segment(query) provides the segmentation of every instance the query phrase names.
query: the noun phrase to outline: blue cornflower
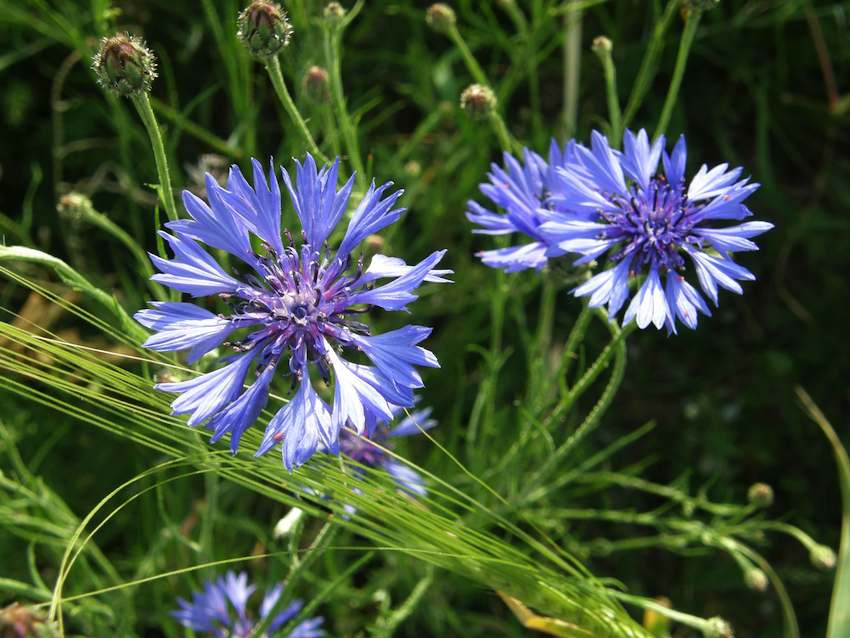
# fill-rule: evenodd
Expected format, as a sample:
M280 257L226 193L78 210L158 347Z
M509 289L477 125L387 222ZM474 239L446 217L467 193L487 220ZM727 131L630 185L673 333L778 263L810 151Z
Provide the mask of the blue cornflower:
M340 435L340 452L365 466L385 469L402 489L422 496L426 496L425 482L422 476L410 466L388 454L387 450L393 448L390 439L418 434L437 425L437 421L430 418L432 408L426 408L408 414L396 425L378 424L369 432L359 435L345 428Z
M688 184L685 179L686 145L683 135L668 156L663 135L650 144L646 131L636 134L625 132L623 152L612 149L604 136L594 131L590 149L576 144L572 158L556 169L551 191L552 211L538 229L555 254L569 252L581 255L575 264L585 264L606 255L610 266L573 290L576 296L589 296L590 307L607 305L609 316L614 317L629 298L629 281L637 275L646 275L625 311L624 322L635 320L640 329L652 324L675 332L676 319L695 329L699 313L710 315L709 308L699 291L684 279L689 260L695 269L701 289L716 306L719 286L740 294L742 289L738 281L755 279L753 273L732 261L732 253L759 249L750 239L774 227L768 222L752 221L730 226L717 225L727 220L740 221L753 214L742 202L760 186L741 177L742 169L722 164L709 170L704 164ZM661 161L664 173L656 172Z
M247 601L257 588L248 584L247 574L228 571L223 577L205 582L203 592L192 592L192 602L178 597L179 610L170 612L182 625L196 632L203 632L214 638L241 638L251 636L258 624L268 617L278 602L283 592L283 584L277 584L266 593L261 604L259 619L254 619L248 612ZM295 599L273 617L264 636L272 636L298 614L303 607L303 601ZM314 617L301 622L290 633L279 638L320 638L326 635L321 628L323 617Z
M570 160L574 153L573 142L562 148L553 140L550 146L548 161L529 149L523 149L523 163L508 153L504 153L504 168L492 163L488 182L481 185L479 190L504 213L493 212L474 201L468 201L467 218L482 228L472 231L479 234L499 235L517 232L527 236L531 242L499 249L482 251L477 254L485 265L511 272L532 268L540 270L554 254L540 228L553 204L548 195L557 176L555 170Z
M291 376L295 394L271 419L256 455L263 455L280 442L284 465L289 469L304 463L319 447L337 452L339 430L346 424L361 433L369 423L392 420L394 406L412 407L414 389L424 385L415 366L440 367L434 354L418 345L432 332L430 328L409 325L383 334L372 334L368 325L355 319L374 306L390 311L405 311L422 281L446 282L447 270L433 270L446 251L437 251L413 267L399 259L378 254L366 265L352 254L361 241L398 220L405 209L395 207L402 191L389 192L392 182L376 188L374 181L355 208L336 252L327 243L349 206L354 176L337 190L339 160L320 170L309 154L303 164L297 161L294 181L284 169L281 174L302 229L299 242L282 226L281 192L272 166L267 178L260 163L253 160L253 188L234 165L224 188L207 174L206 187L210 205L186 190L182 198L190 217L165 224L172 234L160 232L175 254L171 261L150 255L159 272L152 279L192 297L216 295L229 304L229 311L219 315L187 302L158 302L136 314L137 321L156 331L143 345L159 351L187 350L190 364L223 343L234 351L224 367L186 381L157 384L157 389L181 395L172 403L173 414L189 414L189 425L207 424L214 442L229 433L234 454L244 431L254 423L266 404L276 370ZM199 243L225 251L240 260L246 274L227 273ZM322 399L310 379L311 367L334 389L332 406ZM363 352L373 365L354 363L343 358L346 351ZM253 383L243 387L253 369Z

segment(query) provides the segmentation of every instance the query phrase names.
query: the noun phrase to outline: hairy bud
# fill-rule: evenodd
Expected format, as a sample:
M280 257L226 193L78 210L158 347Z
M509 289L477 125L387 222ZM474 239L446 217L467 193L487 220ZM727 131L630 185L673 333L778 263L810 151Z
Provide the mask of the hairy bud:
M750 487L747 494L748 500L753 506L761 508L769 507L774 502L774 493L772 487L768 484L759 482L752 485Z
M100 46L92 61L92 67L97 77L98 83L105 89L124 96L131 96L149 92L153 80L156 76L156 62L154 56L141 39L125 33L102 39Z
M592 42L592 51L598 55L611 53L613 46L612 41L607 36L601 35L594 38Z
M494 111L497 103L497 98L491 89L485 85L477 84L472 84L463 91L460 97L460 107L471 117L475 119L480 119L485 117Z
M62 196L57 203L57 210L61 217L73 221L77 221L84 218L92 209L92 204L90 199L86 196L77 192L72 192Z
M285 12L278 3L265 0L255 0L239 14L237 22L238 29L237 35L251 54L258 59L262 59L276 56L288 45L293 31Z
M447 33L456 25L456 15L451 7L443 3L436 3L427 8L425 19L427 25L435 31L441 33Z
M330 96L329 87L329 73L325 68L318 66L311 66L306 73L304 77L303 84L305 94L311 99L316 102L327 102Z
M335 25L342 21L346 14L345 8L338 2L330 2L325 6L323 14L326 20L331 24Z

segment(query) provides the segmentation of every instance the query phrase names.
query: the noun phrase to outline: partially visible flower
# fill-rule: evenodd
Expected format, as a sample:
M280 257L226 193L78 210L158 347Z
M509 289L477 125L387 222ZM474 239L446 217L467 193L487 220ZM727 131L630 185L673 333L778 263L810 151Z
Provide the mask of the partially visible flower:
M268 619L283 593L283 584L276 585L267 591L260 606L259 616L255 618L248 610L247 603L257 587L248 584L247 574L228 571L223 577L205 582L203 591L193 592L191 602L178 597L179 609L172 612L172 616L184 626L196 632L202 632L214 638L246 638L253 635L259 623ZM298 615L303 606L303 601L296 599L280 610L271 620L264 635L271 636ZM320 638L326 635L321 628L323 617L314 617L301 622L289 634L280 638Z
M550 146L548 161L529 149L524 149L522 162L507 152L503 155L504 168L492 163L487 182L480 185L480 190L501 212L495 212L473 201L468 202L467 218L482 228L472 231L480 234L495 235L519 233L529 238L532 242L477 253L484 264L510 272L531 268L539 270L547 263L550 249L540 227L546 220L545 213L553 207L549 196L555 179L555 170L571 158L574 152L574 143L562 148L553 140Z
M609 266L573 291L576 296L588 296L590 307L608 306L609 316L615 317L630 296L629 283L638 275L645 277L625 311L624 324L634 319L641 329L651 324L675 333L677 319L692 329L697 326L698 313L711 314L703 297L685 278L689 263L694 268L702 291L714 304L718 304L718 286L742 294L739 280L753 280L755 275L732 260L733 253L759 249L751 239L773 227L769 222L751 221L724 227L723 222L744 220L753 214L743 202L760 186L741 177L742 169L722 164L710 169L704 164L688 184L685 179L686 147L683 135L668 156L663 135L651 143L644 129L636 135L627 130L622 153L612 148L603 134L593 132L591 148L575 145L573 157L556 171L551 197L553 211L539 229L550 246L550 255L568 252L580 254L576 264L587 264L607 256ZM661 162L664 173L656 172Z
M436 420L430 418L432 408L426 408L406 415L394 427L390 424L376 424L372 430L359 435L348 429L343 429L340 436L340 452L365 466L383 469L393 477L401 489L422 496L426 495L425 482L422 476L408 465L388 454L387 450L391 450L393 445L391 439L419 434L432 428L437 425Z
M418 344L429 336L431 328L410 325L382 334L373 334L368 324L360 320L371 307L400 312L417 299L416 290L424 281L446 282L447 270L433 270L446 251L437 251L412 267L398 258L375 254L368 265L352 255L360 242L398 220L404 210L395 206L402 192L388 192L392 184L372 185L355 208L337 250L332 252L328 241L347 211L355 177L337 189L339 161L320 170L309 155L304 163L297 162L294 179L282 172L288 195L302 228L298 243L281 225L281 194L273 167L267 175L255 159L253 188L235 166L224 189L208 174L206 186L210 205L186 191L182 198L190 217L165 224L173 234L161 233L175 254L173 260L150 256L160 273L152 279L192 297L217 296L231 305L227 314L217 314L188 302L155 302L134 316L141 324L156 331L143 345L158 351L188 350L189 364L223 343L233 351L224 367L186 381L158 384L156 389L181 395L172 404L174 414L189 414L188 425L206 424L214 443L229 433L234 454L245 431L257 420L267 401L276 370L290 377L296 393L269 421L257 456L280 444L287 470L306 462L319 447L335 452L343 424L362 432L370 423L392 419L394 406L412 407L414 390L424 385L414 366L439 367L436 357ZM228 274L198 242L231 254L254 274ZM334 389L331 406L316 391L310 377L311 368ZM345 352L362 352L372 365L356 364L345 359ZM260 248L255 251L250 235L259 239Z
M267 0L255 0L239 14L237 22L237 36L244 44L250 53L256 58L264 59L276 56L289 43L293 30L285 12L278 3Z
M92 67L99 83L103 88L123 96L131 96L150 91L152 81L156 78L156 61L152 53L140 38L125 33L102 39L99 48L92 60Z

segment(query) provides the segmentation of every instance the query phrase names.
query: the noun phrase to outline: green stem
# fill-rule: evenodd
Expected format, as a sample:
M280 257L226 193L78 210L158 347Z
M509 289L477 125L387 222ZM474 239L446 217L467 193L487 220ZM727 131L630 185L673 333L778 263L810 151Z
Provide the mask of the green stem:
M598 56L602 64L606 88L606 94L608 106L610 127L611 127L610 138L615 144L619 144L622 136L622 118L616 81L616 70L610 50L603 50L598 52Z
M575 321L566 341L560 364L556 375L560 382L562 394L566 394L568 390L567 380L570 368L575 357L578 344L582 341L593 313L590 307L585 305Z
M624 602L646 610L650 610L655 612L674 621L698 630L707 635L712 635L713 627L710 621L687 613L677 611L661 604L654 600L644 598L632 595L610 588L608 591L611 596Z
M461 53L466 67L477 83L487 86L491 86L484 72L472 53L456 26L452 25L448 30L447 34L451 40Z
M668 90L667 94L655 133L656 138L665 133L675 106L688 58L702 14L700 10L692 10L688 15L680 43L673 75Z
M564 60L564 96L563 125L565 137L570 138L574 136L577 126L578 98L581 56L582 14L581 9L570 8L564 17L565 33L563 52Z
M154 155L160 185L159 194L165 208L169 220L176 221L178 216L172 189L170 173L161 133L147 93L143 92L131 98L143 122L148 133Z
M155 111L167 119L173 122L187 133L192 136L205 143L218 152L229 157L239 160L243 158L245 154L241 149L234 146L195 123L178 110L160 101L155 98L151 98L151 104Z
M350 163L357 176L357 183L360 190L365 191L366 183L366 175L360 154L357 132L347 110L341 78L339 47L340 32L326 26L324 34L324 52L329 73L332 98L343 139L348 153Z
M669 0L661 19L656 24L628 101L623 120L623 126L627 127L640 107L653 79L657 69L656 64L664 45L664 36L682 0Z
M515 151L522 153L522 146L515 142L510 134L504 121L497 111L494 110L489 114L488 119L498 140L502 150L509 153Z
M278 56L274 56L269 58L265 63L265 67L269 75L272 84L278 97L287 113L298 130L311 153L323 163L328 163L328 159L319 149L297 107L291 97L284 80Z

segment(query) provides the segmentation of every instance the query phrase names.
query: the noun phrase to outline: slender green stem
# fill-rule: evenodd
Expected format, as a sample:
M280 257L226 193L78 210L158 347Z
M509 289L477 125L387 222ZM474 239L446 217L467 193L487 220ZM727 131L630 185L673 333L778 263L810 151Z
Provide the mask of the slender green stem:
M512 137L508 130L504 120L498 112L494 110L489 114L488 119L503 151L510 153L515 151L521 153L522 147Z
M143 92L131 98L143 122L148 133L154 155L160 185L159 194L169 220L176 221L178 216L172 189L170 173L161 133L147 93Z
M667 94L655 133L655 137L662 135L666 130L675 107L688 58L702 14L700 10L692 10L688 14L680 43L673 75L671 79Z
M622 136L622 118L616 80L616 70L610 49L599 49L597 53L603 68L606 90L606 94L608 106L610 127L610 139L617 145Z
M483 70L475 58L465 41L463 37L455 25L452 25L448 30L447 34L453 43L459 50L463 58L468 71L472 75L476 82L486 86L491 86Z
M577 128L578 98L581 56L582 11L578 8L570 8L564 18L565 33L563 50L564 64L564 86L563 127L565 137L570 138L574 136Z
M568 384L567 380L570 368L575 357L578 344L582 341L593 313L590 307L585 305L576 320L568 336L561 359L560 365L556 374L561 385L561 391L564 395L568 390Z
M265 67L269 75L272 84L278 97L287 113L298 130L311 153L323 163L327 163L328 159L319 149L297 107L291 97L284 80L278 56L274 56L265 61Z
M653 611L674 621L701 631L706 635L713 635L713 626L710 621L687 613L677 611L661 604L654 600L628 594L611 588L608 593L613 597L640 608Z
M205 143L218 152L238 160L243 158L245 154L242 149L234 146L195 123L178 110L154 98L150 98L152 106L157 113L174 123L190 135Z
M628 101L623 120L623 126L627 127L640 107L649 89L657 69L657 61L663 48L665 34L680 5L681 0L669 0L661 19L656 24L650 42L645 53Z
M347 110L341 78L339 47L340 32L330 27L326 27L324 34L324 52L330 77L331 94L340 129L348 154L350 163L357 176L357 182L359 190L365 190L366 182L366 175L360 154L359 144L355 127Z

